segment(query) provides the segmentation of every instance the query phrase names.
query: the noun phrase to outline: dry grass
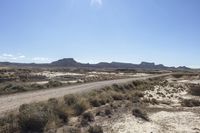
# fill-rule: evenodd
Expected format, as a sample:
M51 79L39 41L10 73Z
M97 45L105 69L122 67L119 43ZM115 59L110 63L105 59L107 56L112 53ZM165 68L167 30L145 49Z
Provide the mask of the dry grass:
M190 88L189 93L195 96L200 96L200 85L190 85Z
M9 94L21 92L36 90L47 89L55 87L60 87L64 85L64 84L58 81L49 81L49 82L43 85L37 84L33 83L35 84L27 84L14 82L8 83L4 83L4 84L0 86L0 95Z
M82 125L86 125L94 120L92 113L85 113L87 110L96 107L102 106L109 103L110 105L114 101L129 100L133 102L133 99L137 99L138 104L141 102L140 98L144 96L143 91L150 89L159 82L153 80L149 80L145 81L137 81L131 82L127 84L121 85L115 85L108 87L103 88L100 90L95 90L85 94L79 95L68 95L64 96L61 100L54 99L50 99L46 102L36 103L28 105L22 105L19 110L19 114L12 117L8 116L3 119L0 119L0 128L6 125L16 125L15 128L10 128L9 131L13 129L17 130L21 132L42 132L47 131L53 128L57 129L57 128L68 124L68 120L72 117L77 116L82 116ZM133 114L146 120L148 120L147 115L143 111L139 110L133 110ZM90 127L89 132L92 133L99 133L103 132L100 126L93 126L95 127ZM106 114L109 115L112 113L110 110L106 110ZM148 102L156 103L156 101L150 101Z
M103 131L102 127L101 127L97 125L90 127L88 131L90 133L103 133Z
M200 100L190 99L184 99L183 101L182 99L182 104L181 102L182 106L187 107L195 107L200 106Z
M148 121L149 121L149 119L146 112L141 109L137 108L132 110L132 114L136 117L142 118L143 120Z

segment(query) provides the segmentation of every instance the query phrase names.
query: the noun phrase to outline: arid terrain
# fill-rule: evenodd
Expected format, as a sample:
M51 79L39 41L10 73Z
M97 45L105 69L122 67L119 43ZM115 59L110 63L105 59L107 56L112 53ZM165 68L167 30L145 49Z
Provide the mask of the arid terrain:
M19 69L1 69L2 79L7 79L1 81L0 111L1 115L0 122L0 132L5 133L43 133L103 133L152 133L196 133L200 132L200 85L200 75L196 72L183 72L159 73L151 72L145 73L133 71L124 72L118 71L97 71L57 70Z
M0 0L0 133L200 133L200 62L198 61L200 56L200 0Z

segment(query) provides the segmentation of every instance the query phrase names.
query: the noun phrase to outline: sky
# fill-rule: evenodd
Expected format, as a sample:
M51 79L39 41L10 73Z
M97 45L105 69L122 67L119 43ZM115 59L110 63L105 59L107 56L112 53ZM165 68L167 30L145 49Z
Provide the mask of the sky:
M23 62L27 63L32 62L40 63L49 62L63 58L73 58L78 61L85 63L110 62L114 61L119 62L128 62L138 64L143 61L152 62L169 66L187 66L196 68L200 68L200 10L200 0L0 0L0 61Z

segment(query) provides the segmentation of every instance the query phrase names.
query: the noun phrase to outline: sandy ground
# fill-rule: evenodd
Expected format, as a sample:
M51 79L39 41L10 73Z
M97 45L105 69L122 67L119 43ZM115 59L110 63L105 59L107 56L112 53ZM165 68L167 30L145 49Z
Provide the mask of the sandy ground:
M171 86L169 85L165 86L161 86L157 85L154 87L154 90L148 90L144 92L145 96L143 97L146 98L155 99L161 102L164 101L164 102L168 102L172 105L170 106L180 106L180 99L186 96L187 94L187 92L188 88L184 85L176 84L175 86Z
M84 76L84 74L77 73L63 72L57 72L43 71L45 72L37 73L33 73L33 75L40 75L45 76L51 79L52 78L60 76Z
M155 75L143 77L135 78L122 79L105 81L96 82L83 84L81 85L77 85L59 88L43 90L34 91L22 93L13 94L0 97L0 114L5 113L9 111L13 110L19 107L20 105L25 104L36 102L43 101L47 100L51 98L56 98L61 97L67 94L76 93L80 93L85 91L89 91L95 89L99 89L103 87L111 85L115 83L122 83L129 82L135 80L141 80L156 77L164 76L170 74L162 74L158 75Z
M200 107L182 107L181 104L181 99L184 98L194 98L194 96L192 96L187 93L188 89L186 84L184 83L188 83L188 81L182 82L176 81L173 85L169 84L163 86L159 85L156 85L153 90L149 90L145 91L145 98L155 99L159 101L161 103L158 105L152 105L150 104L147 108L147 109L152 111L147 111L150 121L148 122L136 117L132 115L131 111L123 112L118 116L115 117L110 120L107 120L102 123L102 127L104 128L105 133L200 133ZM167 102L170 104L163 104ZM162 104L162 101L166 101L164 102Z
M150 115L149 117L151 121L149 122L147 122L135 117L129 113L130 114L125 114L121 116L121 118L116 121L115 121L109 125L113 125L105 132L108 133L199 133L200 131L200 118L199 114L194 113L190 112L172 112L162 111Z

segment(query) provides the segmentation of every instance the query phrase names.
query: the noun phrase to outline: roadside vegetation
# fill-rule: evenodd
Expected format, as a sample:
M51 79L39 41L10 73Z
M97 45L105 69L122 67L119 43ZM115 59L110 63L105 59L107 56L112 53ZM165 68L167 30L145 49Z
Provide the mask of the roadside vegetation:
M192 77L199 76L199 74L198 73L188 72L175 72L177 73L173 73L172 76L175 78L179 78L177 79L187 77Z
M0 69L0 95L9 94L28 91L38 90L43 89L47 89L55 87L66 86L71 84L75 84L91 82L109 80L125 78L129 78L131 76L129 75L133 75L137 72L135 70L131 70L132 73L125 73L124 71L118 70L120 71L110 70L97 70L77 69L73 69L51 68L53 69L47 68L42 68L44 69L38 68L20 68L2 68L4 69ZM120 73L123 71L124 75Z
M95 115L101 115L101 112L95 114L89 111L96 108L96 107L100 107L109 105L109 108L105 109L104 113L106 116L110 116L116 107L114 103L119 101L126 101L130 102L132 107L135 108L134 105L135 103L142 104L147 104L153 102L150 100L145 100L140 99L144 96L143 91L153 89L154 85L159 84L161 79L151 79L149 80L139 81L135 81L125 84L120 85L116 84L97 90L82 94L72 94L64 96L62 99L50 99L46 102L44 102L29 104L21 105L19 109L19 113L8 115L0 119L0 132L20 132L24 133L31 132L36 132L41 133L43 132L54 131L60 127L65 126L69 124L71 118L78 117L78 122L72 127L79 129L83 127L89 133L102 133L103 131L101 127L97 125L91 125L89 124L95 121ZM137 109L133 109L132 112L136 117L139 117L149 122L148 116L145 111L137 106Z
M190 88L189 91L190 94L196 96L200 96L200 85L190 85L189 88Z
M182 106L187 107L195 107L200 106L200 100L192 99L183 99L182 102Z
M2 85L0 85L0 95L9 94L20 92L32 91L33 90L47 89L55 87L60 87L66 85L58 81L52 80L51 80L47 83L42 85L38 84L24 84L15 82L5 83Z

